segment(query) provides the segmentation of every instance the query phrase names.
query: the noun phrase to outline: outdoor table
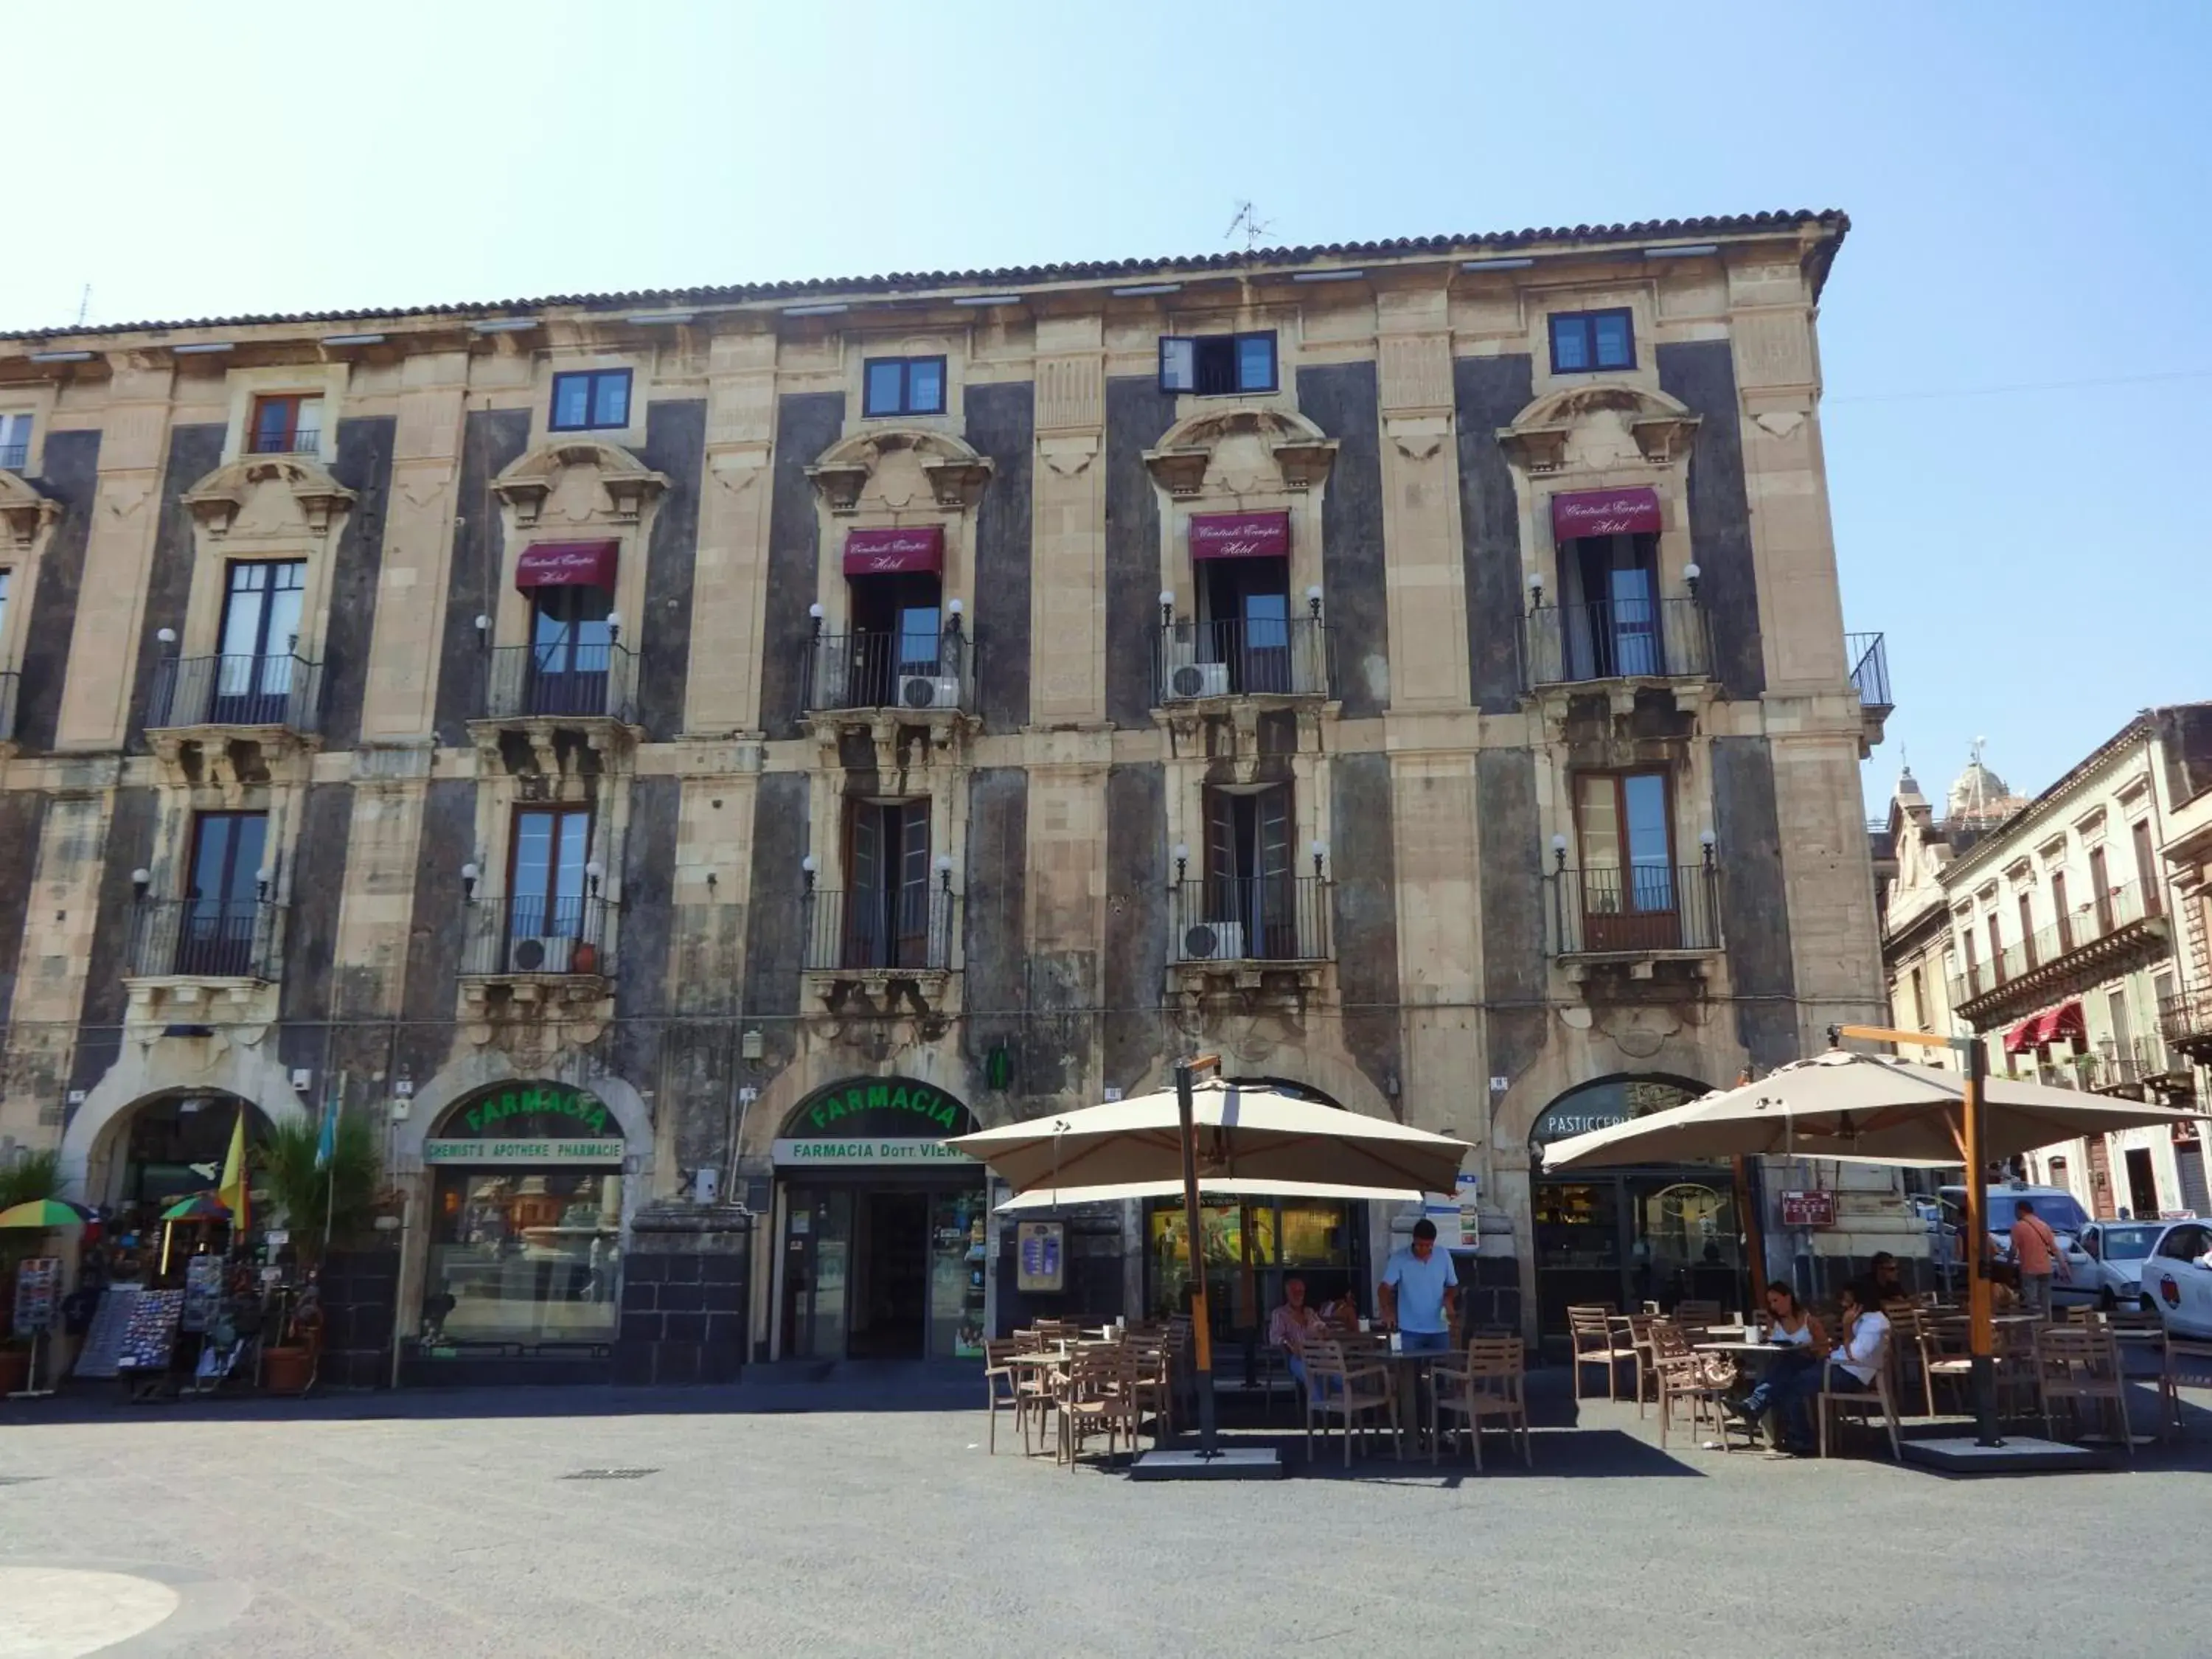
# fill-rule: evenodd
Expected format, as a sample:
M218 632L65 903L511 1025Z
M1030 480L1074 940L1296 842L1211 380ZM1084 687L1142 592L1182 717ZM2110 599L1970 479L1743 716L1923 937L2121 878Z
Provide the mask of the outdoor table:
M1391 1365L1396 1378L1401 1426L1413 1436L1417 1451L1425 1432L1419 1412L1419 1383L1421 1374L1438 1364L1464 1357L1450 1349L1409 1352L1386 1347L1370 1349L1359 1358Z

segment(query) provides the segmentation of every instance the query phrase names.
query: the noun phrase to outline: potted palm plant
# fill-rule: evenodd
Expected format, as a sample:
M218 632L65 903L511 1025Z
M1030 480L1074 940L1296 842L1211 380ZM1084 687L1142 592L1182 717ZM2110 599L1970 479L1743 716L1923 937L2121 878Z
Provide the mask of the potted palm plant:
M285 1218L298 1262L303 1270L319 1266L326 1249L351 1246L372 1237L383 1180L376 1130L363 1115L340 1116L327 1162L322 1161L320 1127L311 1121L277 1125L258 1148L260 1184ZM319 1342L320 1310L306 1297L263 1354L263 1382L272 1393L303 1393L313 1381Z

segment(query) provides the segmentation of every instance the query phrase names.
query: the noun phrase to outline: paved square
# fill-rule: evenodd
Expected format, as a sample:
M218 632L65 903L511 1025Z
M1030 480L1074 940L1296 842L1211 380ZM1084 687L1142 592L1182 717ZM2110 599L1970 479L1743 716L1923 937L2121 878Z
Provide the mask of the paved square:
M2212 1435L2145 1450L2136 1473L1954 1481L1863 1457L1821 1465L1657 1445L1632 1406L1584 1406L1581 1428L1538 1430L1533 1473L1494 1455L1488 1472L1370 1459L1345 1476L1334 1452L1277 1483L1147 1486L1020 1456L1002 1429L999 1455L985 1455L981 1412L732 1412L737 1396L710 1392L529 1395L376 1396L281 1407L252 1402L43 1422L27 1407L0 1414L0 1656L24 1659L92 1651L64 1616L104 1633L160 1604L164 1584L182 1600L175 1616L110 1652L236 1656L471 1655L1268 1653L1720 1656L1930 1654L2203 1655L2212 1609L2195 1541L2204 1529ZM136 1576L143 1585L55 1577L54 1566ZM580 1470L649 1472L578 1480Z

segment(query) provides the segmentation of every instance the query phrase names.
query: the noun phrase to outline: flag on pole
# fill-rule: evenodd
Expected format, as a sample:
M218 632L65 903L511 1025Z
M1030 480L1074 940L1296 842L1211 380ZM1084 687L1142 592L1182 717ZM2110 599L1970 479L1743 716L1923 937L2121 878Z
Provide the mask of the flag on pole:
M246 1105L240 1103L217 1193L218 1200L230 1209L234 1232L241 1236L249 1225L248 1179L246 1153Z
M334 1096L326 1103L319 1127L315 1165L318 1170L329 1168L334 1157L338 1119L341 1102Z

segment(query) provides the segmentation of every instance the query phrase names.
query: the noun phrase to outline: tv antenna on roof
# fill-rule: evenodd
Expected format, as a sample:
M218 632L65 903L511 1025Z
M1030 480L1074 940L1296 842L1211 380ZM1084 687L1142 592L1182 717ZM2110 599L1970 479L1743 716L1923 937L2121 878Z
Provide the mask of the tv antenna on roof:
M83 285L79 310L76 320L76 325L81 327L84 325L88 313L89 300L92 286L88 282Z
M1241 229L1245 240L1245 252L1255 252L1261 240L1272 234L1272 222L1261 221L1256 216L1254 204L1248 200L1238 202L1236 216L1224 234L1224 240L1233 239Z

